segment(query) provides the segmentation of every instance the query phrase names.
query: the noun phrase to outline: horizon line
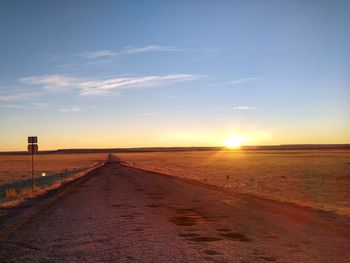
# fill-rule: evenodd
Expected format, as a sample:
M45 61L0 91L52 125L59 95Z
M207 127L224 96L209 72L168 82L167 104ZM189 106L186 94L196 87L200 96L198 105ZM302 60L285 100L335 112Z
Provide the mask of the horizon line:
M266 148L283 150L284 149L329 149L350 149L350 143L335 143L327 144L323 143L321 144L281 144L259 145L242 145L236 148L232 148L224 146L165 146L133 147L123 147L101 148L63 148L48 150L41 150L37 153L48 153L68 151L105 151L112 150L116 151L151 150L149 151L160 149L168 150L175 149L173 150L180 149L184 150L189 149L199 149L217 150L221 149L236 150L251 150L268 149ZM5 150L0 152L0 154L9 153L27 153L27 150Z

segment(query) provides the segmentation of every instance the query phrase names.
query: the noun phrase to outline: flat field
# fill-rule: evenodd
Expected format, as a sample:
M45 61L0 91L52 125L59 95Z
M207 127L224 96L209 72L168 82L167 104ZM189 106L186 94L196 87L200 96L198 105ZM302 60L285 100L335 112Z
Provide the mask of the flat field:
M106 160L108 154L96 153L92 154L41 154L35 155L34 160L35 176L39 178L43 172L49 175L57 173L61 173L75 169L89 168ZM31 155L0 155L0 185L3 184L31 178Z
M246 193L257 196L315 208L350 216L350 150L298 150L288 151L284 150L262 151L252 151L228 150L226 151L191 152L130 153L117 154L117 157L129 165L174 176L196 180L229 189L236 192Z

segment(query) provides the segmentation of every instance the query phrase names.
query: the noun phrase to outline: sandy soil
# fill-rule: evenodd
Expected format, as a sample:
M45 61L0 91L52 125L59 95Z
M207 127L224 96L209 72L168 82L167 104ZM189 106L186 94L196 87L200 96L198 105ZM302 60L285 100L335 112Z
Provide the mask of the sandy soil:
M73 191L58 200L34 218L10 238L0 244L0 262L350 262L350 219L332 214L229 192L221 189L122 166L114 161L100 168L94 176L75 187Z

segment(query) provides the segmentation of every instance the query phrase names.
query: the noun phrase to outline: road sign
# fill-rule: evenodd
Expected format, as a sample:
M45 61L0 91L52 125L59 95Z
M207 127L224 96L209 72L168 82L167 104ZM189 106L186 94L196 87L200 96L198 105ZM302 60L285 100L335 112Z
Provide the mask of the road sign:
M36 144L29 144L27 148L29 153L34 154L38 152L38 145Z
M37 137L38 136L29 136L28 139L28 143L37 143L38 142Z
M34 168L34 154L38 152L38 147L37 143L38 141L37 136L28 136L28 142L29 144L27 148L30 153L31 153L32 167L32 190L34 193L35 189L35 185Z

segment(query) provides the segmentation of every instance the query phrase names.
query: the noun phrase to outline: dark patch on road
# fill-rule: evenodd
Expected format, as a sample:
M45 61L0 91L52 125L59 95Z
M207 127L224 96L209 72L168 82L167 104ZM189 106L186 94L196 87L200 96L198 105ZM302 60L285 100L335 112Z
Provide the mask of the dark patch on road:
M262 259L269 262L275 262L276 260L276 258L272 256L261 256L261 260Z
M160 200L165 199L161 196L150 196L151 199L156 200Z
M208 255L220 255L221 253L217 251L213 250L205 250L204 253Z
M190 228L192 229L187 229L188 231L193 232L200 231L200 229L194 228Z
M177 213L181 213L194 212L198 212L193 208L177 208L176 211Z
M189 226L196 225L197 223L195 219L191 217L185 216L178 216L176 217L172 217L170 221L175 224L179 226Z
M175 224L181 226L191 226L199 224L199 223L210 222L209 218L205 216L204 216L198 211L193 208L177 208L175 212L179 215L171 218L170 221Z
M271 239L278 239L279 237L275 235L271 234L267 235L264 237Z
M123 207L123 205L121 204L114 204L111 206L116 207Z
M292 248L298 248L298 245L294 243L287 243L286 246Z
M164 198L161 194L155 193L148 193L148 195L147 193L148 197L154 200L162 200Z
M132 219L136 218L132 215L120 215L121 218Z
M111 240L107 239L103 238L105 239L96 239L93 241L104 244L111 242L109 241Z
M149 205L148 206L148 207L155 208L163 207L165 205L159 204L151 204Z
M219 241L223 239L218 237L203 236L201 237L196 237L190 238L186 238L186 240L196 242L210 242Z
M251 239L247 237L243 234L236 232L230 232L226 233L221 233L220 236L224 237L229 240L245 242L249 242L253 241Z
M25 242L7 242L9 243L20 247L29 249L34 250L39 250L37 251L41 250L40 248L29 243Z
M186 233L182 233L178 234L178 236L187 238L194 237L198 237L201 235L197 233L187 232Z
M218 228L217 231L224 232L228 232L233 231L231 229L227 228Z

